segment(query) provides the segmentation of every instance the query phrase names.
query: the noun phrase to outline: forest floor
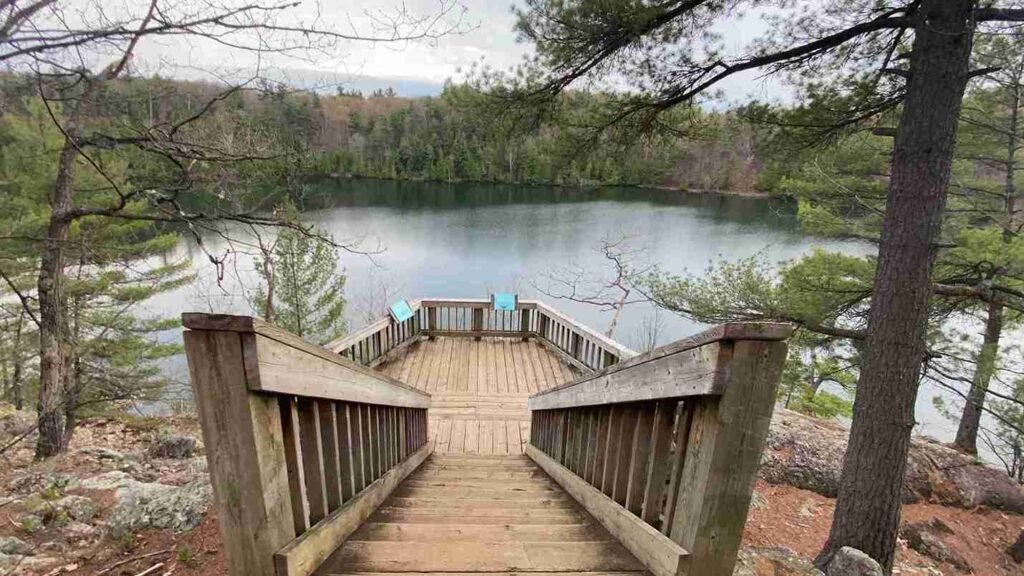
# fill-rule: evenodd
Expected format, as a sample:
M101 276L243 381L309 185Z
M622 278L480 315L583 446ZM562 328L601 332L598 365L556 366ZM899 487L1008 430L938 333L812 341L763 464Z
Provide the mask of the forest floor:
M153 455L152 447L169 437L199 437L198 425L191 417L94 419L81 424L68 454L43 463L33 463L30 442L0 455L0 574L121 576L224 575L223 553L216 518L210 503L204 456L201 449L169 458ZM835 500L801 488L758 481L743 541L744 574L763 576L796 576L813 573L808 563L821 547L828 533ZM921 554L900 539L895 575L952 575L970 573L982 575L1024 575L1024 568L1014 563L1006 551L1024 528L1024 516L983 507L968 509L920 502L903 507L903 522L942 526L941 543L963 564L960 568ZM0 415L0 437L8 435L26 423L10 422ZM39 524L26 516L39 517Z

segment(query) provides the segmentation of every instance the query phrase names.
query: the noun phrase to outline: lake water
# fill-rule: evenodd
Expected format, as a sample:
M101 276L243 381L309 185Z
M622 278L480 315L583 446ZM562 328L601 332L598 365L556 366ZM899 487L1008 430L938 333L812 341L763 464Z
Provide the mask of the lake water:
M700 272L716 260L745 258L763 252L772 263L795 258L818 247L856 253L868 251L865 245L811 237L799 231L793 204L773 199L629 188L563 188L522 186L355 181L314 187L308 192L304 219L318 224L339 239L361 239L363 249L382 247L385 251L371 257L343 253L341 261L348 275L349 324L354 330L381 311L386 299L433 297L484 297L495 291L517 292L522 298L540 298L603 333L612 314L586 305L540 295L534 285L545 286L544 273L576 267L607 278L612 269L599 250L603 239L627 238L638 259L675 273ZM183 243L177 256L193 258L198 279L192 287L156 297L150 304L151 310L175 315L185 310L251 313L244 294L256 281L251 259L243 256L231 262L222 280L194 243ZM640 348L642 328L657 312L643 302L626 307L613 337L628 346ZM935 412L930 398L939 392L924 386L918 404L919 432L949 440L954 430ZM660 311L662 344L693 334L704 326L684 318ZM210 253L219 254L228 249L223 239L212 237L203 242ZM183 380L186 373L180 361L167 366Z

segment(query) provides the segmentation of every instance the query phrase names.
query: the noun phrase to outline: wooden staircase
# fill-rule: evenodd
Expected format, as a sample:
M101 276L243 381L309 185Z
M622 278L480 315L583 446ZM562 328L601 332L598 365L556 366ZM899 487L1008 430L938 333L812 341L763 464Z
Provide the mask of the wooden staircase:
M539 302L520 301L515 311L494 310L487 300L424 300L413 303L414 316L396 323L387 317L325 349L252 317L183 314L184 340L224 543L225 559L230 576L301 576L419 574L571 574L637 576L730 576L733 572L792 327L767 323L724 324L639 356Z
M455 573L459 572L522 573L643 573L644 567L613 537L528 458L521 456L434 455L404 482L382 506L318 570L320 576L360 573Z

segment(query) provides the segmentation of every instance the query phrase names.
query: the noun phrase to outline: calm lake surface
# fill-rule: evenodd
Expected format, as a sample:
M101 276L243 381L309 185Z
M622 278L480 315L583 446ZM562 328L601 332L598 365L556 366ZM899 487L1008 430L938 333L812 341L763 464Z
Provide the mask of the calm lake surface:
M763 252L772 263L793 259L818 247L860 254L870 249L864 245L810 237L799 230L792 203L771 199L631 188L566 188L502 185L411 183L353 181L315 187L308 192L304 219L318 224L339 239L361 239L363 249L384 248L383 252L370 257L343 253L341 263L348 275L349 327L357 329L384 307L384 286L389 300L428 297L484 297L495 291L517 292L523 298L542 298L567 314L604 333L612 314L587 305L551 298L537 292L535 285L545 286L544 272L578 266L599 277L613 274L610 264L599 251L603 238L629 237L629 246L640 251L638 259L675 273L699 273L715 260L744 258ZM150 304L151 311L174 316L186 310L251 314L245 295L256 284L252 258L242 256L230 262L220 283L214 267L194 243L183 243L173 258L193 258L197 279L193 286L155 298ZM657 314L662 324L660 345L701 331L702 325L643 304L627 306L613 337L628 346L640 348L642 326ZM939 392L924 385L918 404L919 432L951 441L954 430L935 412L930 399ZM228 247L223 239L213 237L203 240L208 252L221 255ZM181 360L167 366L183 382L188 376Z

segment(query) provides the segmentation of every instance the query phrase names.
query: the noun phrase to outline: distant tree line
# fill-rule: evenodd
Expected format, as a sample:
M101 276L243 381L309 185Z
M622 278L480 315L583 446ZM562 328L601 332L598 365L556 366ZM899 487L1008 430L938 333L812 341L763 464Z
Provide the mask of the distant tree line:
M584 92L567 93L558 112L537 123L519 123L496 112L493 99L469 85L447 84L438 97L401 98L391 89L376 90L367 97L355 90L338 89L336 95L297 90L264 81L223 95L223 86L159 78L127 77L105 86L106 96L89 113L106 122L154 124L198 111L213 98L223 97L206 119L214 137L226 141L243 138L259 145L269 160L234 173L238 180L263 183L323 176L454 182L490 182L571 185L648 185L683 189L748 192L755 189L761 164L757 157L757 134L748 123L732 113L678 114L668 120L678 132L620 143L609 137L595 143L581 138L582 128L596 115L603 95ZM5 76L0 84L4 110L25 113L36 89L31 77ZM227 186L239 182L230 177L220 183Z

